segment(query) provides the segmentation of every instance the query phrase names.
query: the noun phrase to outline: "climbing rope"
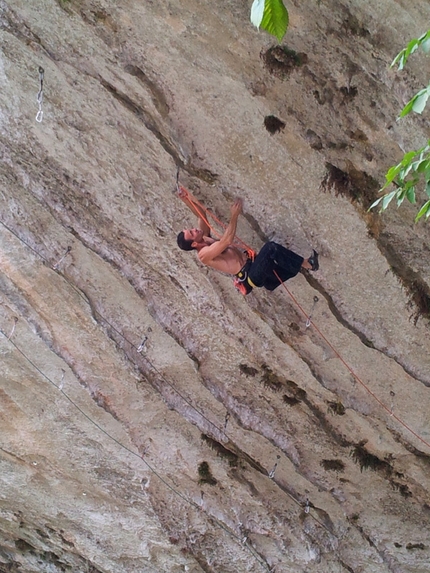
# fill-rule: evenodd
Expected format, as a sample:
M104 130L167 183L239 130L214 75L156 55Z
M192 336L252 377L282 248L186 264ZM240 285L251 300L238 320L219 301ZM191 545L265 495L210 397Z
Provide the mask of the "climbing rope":
M387 406L376 395L362 380L349 365L312 320L310 314L309 317L303 308L287 287L282 281L278 274L274 270L274 273L285 290L299 309L321 337L351 374L356 381L369 393L383 409L401 425L413 435L430 449L430 444L401 419Z

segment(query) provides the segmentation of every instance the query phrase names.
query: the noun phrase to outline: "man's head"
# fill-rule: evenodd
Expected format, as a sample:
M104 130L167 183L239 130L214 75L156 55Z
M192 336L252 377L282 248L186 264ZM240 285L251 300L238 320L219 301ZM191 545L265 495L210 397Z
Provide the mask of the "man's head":
M203 236L203 231L195 228L196 229L186 229L180 232L177 236L177 243L179 247L183 250L188 251L195 249L202 240Z
M184 235L184 231L181 231L177 236L177 243L180 249L184 250L185 251L190 251L194 249L192 245L193 241L191 240L186 240Z

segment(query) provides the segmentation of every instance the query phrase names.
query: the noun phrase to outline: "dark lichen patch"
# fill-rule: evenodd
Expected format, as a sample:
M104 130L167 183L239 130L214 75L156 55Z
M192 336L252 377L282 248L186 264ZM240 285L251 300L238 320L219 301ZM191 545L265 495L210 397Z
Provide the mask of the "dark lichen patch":
M324 105L327 103L332 104L335 97L335 92L330 86L325 86L320 90L316 89L311 93L319 105ZM315 76L315 82L319 81Z
M333 459L327 460L328 459L324 459L322 460L321 460L320 464L325 470L329 471L344 472L345 466L344 462L341 460L337 459Z
M339 90L343 96L343 101L349 101L354 99L358 94L358 88L355 86L342 86Z
M290 380L286 380L286 387L291 391L289 392L294 393L294 396L300 401L304 401L307 396L307 395L306 391L301 388L299 388L297 384Z
M282 390L287 393L283 394L282 398L285 403L292 406L302 401L306 398L306 391L302 389L292 380L283 379L273 372L271 368L266 364L262 364L262 376L260 381L263 383L264 387L276 392L280 392Z
M329 412L333 414L343 416L345 413L345 408L341 401L337 400L338 401L329 401L327 402L328 406L328 412Z
M327 162L326 165L327 172L321 184L321 190L325 192L334 191L336 197L340 195L348 198L354 203L360 203L366 211L377 197L380 186L376 180L365 172L357 170L350 161L348 164L348 170L344 171L332 164Z
M359 464L361 471L369 469L383 473L388 477L392 474L393 469L389 462L382 460L373 454L372 454L365 449L363 441L354 447L350 454L353 459L355 463Z
M285 394L283 396L283 401L290 406L293 406L299 403L300 403L300 401L299 399L295 397L291 397Z
M221 444L215 440L204 434L201 434L201 437L204 442L207 443L210 448L216 452L218 456L222 458L227 460L231 468L232 467L236 467L238 464L239 456L233 452L232 452L226 448Z
M394 546L397 548L401 548L402 546L402 545L396 542L394 542Z
M282 388L284 384L280 378L265 364L262 365L263 373L261 380L262 384L263 382L264 387L270 389L275 392L279 392Z
M327 148L329 149L333 149L342 151L347 149L351 147L347 142L341 141L340 142L328 141L326 144Z
M311 128L306 131L305 137L309 144L312 149L319 150L323 149L323 144L320 136L314 132Z
M246 364L243 363L239 365L239 370L244 374L247 376L249 376L254 377L258 372L258 370Z
M34 547L29 543L23 539L19 539L15 541L15 546L20 552L24 553L29 552L33 553L36 551Z
M406 545L406 549L409 550L419 549L423 550L427 547L422 543L409 543Z
M415 305L416 311L412 315L413 320L415 325L420 317L430 318L430 302L429 289L427 285L421 279L417 279L411 283L408 287L411 297L413 305Z
M275 328L273 331L274 335L285 344L288 343L288 339L287 335L283 332Z
M390 455L386 456L383 460L367 451L364 446L365 442L361 442L351 451L351 455L356 463L360 464L360 470L371 469L374 471L379 472L383 477L387 479L393 489L401 494L406 499L412 497L412 493L407 485L399 482L394 479L394 477L401 478L402 474L399 472L395 472L391 463L394 458Z
M273 115L269 115L264 118L264 125L267 131L272 135L279 132L284 129L286 124L281 120L275 116Z
M358 142L367 142L368 138L366 134L361 130L359 128L354 131L351 130L347 132L348 137Z
M397 482L393 480L390 480L391 488L392 486L393 490L397 491L406 499L411 497L412 493L406 484L402 484Z
M273 75L281 79L285 78L290 74L293 69L300 67L309 61L306 53L298 53L293 50L288 48L285 46L273 46L266 51L259 54L262 59L266 68Z
M201 485L206 484L214 486L218 483L217 481L212 474L209 466L208 462L204 461L199 464L198 469L199 481L197 482Z
M343 23L343 28L348 32L355 36L362 37L366 37L370 36L369 30L362 25L359 21L357 17L351 14L348 14Z

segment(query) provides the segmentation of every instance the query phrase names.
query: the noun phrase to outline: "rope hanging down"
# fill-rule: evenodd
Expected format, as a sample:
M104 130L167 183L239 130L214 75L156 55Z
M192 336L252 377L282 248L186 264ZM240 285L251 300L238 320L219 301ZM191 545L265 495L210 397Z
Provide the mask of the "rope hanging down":
M376 401L383 409L401 425L413 435L430 449L430 444L401 419L393 413L392 409L385 405L376 395L361 379L343 358L340 354L311 319L310 315L308 316L300 304L282 281L275 270L274 272L282 286L302 313L312 325L321 337L351 374L354 378Z

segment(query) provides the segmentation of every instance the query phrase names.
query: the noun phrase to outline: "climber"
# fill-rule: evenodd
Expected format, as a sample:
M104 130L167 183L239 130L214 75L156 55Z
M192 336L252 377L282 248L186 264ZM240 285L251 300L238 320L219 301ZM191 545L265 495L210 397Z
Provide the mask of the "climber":
M256 287L263 287L270 291L274 290L283 282L297 275L302 268L314 271L319 269L318 254L314 249L312 256L306 259L279 244L272 241L265 244L254 260L245 252L233 244L236 232L238 218L242 211L242 199L236 199L231 208L231 217L229 223L220 239L216 240L210 236L210 227L201 206L191 198L184 188L178 187L179 196L198 218L198 228L185 229L177 235L177 245L184 251L196 250L200 261L205 265L225 273L235 276L235 286L242 294L247 295Z

